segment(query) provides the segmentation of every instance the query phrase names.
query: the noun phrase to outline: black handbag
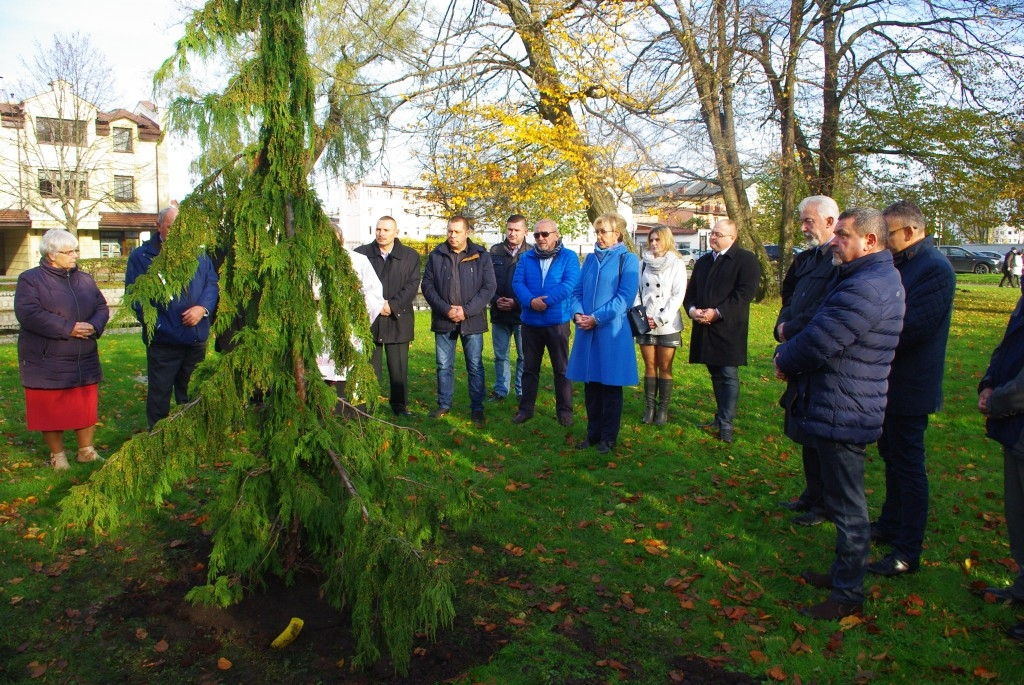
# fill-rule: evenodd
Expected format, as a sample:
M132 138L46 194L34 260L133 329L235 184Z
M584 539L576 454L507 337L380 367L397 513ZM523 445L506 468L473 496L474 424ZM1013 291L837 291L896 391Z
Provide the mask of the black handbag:
M652 330L649 324L646 308L642 305L638 305L630 308L626 312L630 327L634 337L645 335Z

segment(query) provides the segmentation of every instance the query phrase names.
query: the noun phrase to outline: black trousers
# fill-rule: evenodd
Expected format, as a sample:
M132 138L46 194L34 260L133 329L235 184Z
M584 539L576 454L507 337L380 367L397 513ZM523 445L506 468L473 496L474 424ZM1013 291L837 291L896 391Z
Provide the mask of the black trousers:
M524 368L522 383L523 396L519 406L519 412L533 417L539 386L539 377L545 349L548 353L553 373L557 416L561 417L566 416L571 418L573 414L573 394L572 381L568 380L565 375L569 351L569 323L539 327L522 325L521 332L523 344Z
M407 401L407 387L409 343L383 343L377 342L374 347L370 360L379 383L383 388L383 380L382 355L386 356L387 367L390 384L389 402L393 411L397 413L406 409Z
M203 342L191 345L175 345L151 344L147 347L147 362L148 392L146 406L147 421L150 429L159 421L169 415L172 390L178 406L188 403L188 386L192 373L201 361L205 358L207 343Z
M587 426L587 438L589 443L594 444L604 442L611 446L615 445L620 428L623 403L623 386L613 386L587 381L584 385L584 393L588 419Z

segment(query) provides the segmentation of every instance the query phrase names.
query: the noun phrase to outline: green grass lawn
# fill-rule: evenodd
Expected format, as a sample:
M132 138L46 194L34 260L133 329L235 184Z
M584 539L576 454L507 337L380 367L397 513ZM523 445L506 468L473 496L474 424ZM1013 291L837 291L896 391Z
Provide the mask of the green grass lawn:
M763 680L791 683L1022 682L1021 647L1001 634L1020 614L971 596L972 585L1001 585L1013 578L1002 513L1002 457L997 445L984 439L975 388L1016 300L1016 290L993 288L999 277L960 276L946 368L944 411L932 417L928 436L932 511L922 571L895 579L869 578L866 620L843 625L806 620L796 610L825 596L797 579L804 567L825 571L833 556L835 529L828 524L809 529L793 525L778 503L803 489L799 450L783 436L777 399L784 386L774 378L770 361L777 302L753 306L749 366L741 370L740 412L733 445L718 443L695 427L712 416L714 405L706 369L686 364L686 344L675 358L676 389L668 426L640 425L641 391L628 387L619 447L613 456L572 449L585 430L581 389L577 389L575 426L563 429L555 419L549 369L542 377L536 418L518 427L511 424L514 402L488 405L487 428L480 432L470 423L464 371L458 372L453 413L436 422L424 416L436 403L432 337L425 314L419 314L409 373L415 417L405 423L424 434L424 448L454 468L483 503L471 520L452 524L448 559L461 582L456 606L471 630L502 634L501 648L453 683L687 683L683 657L692 654ZM264 645L202 650L186 640L171 640L167 652L154 651L160 638L143 615L112 624L101 609L133 589L172 578L176 568L206 561L188 541L199 527L191 514L220 473L214 465L180 487L166 505L118 539L95 542L86 535L56 550L49 543L57 502L73 483L85 480L94 466L74 465L69 475L49 471L41 438L25 431L15 347L0 345L0 426L4 443L0 472L0 682L111 682L110 673L123 682L239 682L244 664L257 665L266 682L339 682L339 674L303 661L300 648L267 654ZM109 335L101 341L105 372L97 443L108 455L144 424L144 352L137 335ZM882 464L872 447L867 468L868 501L875 516L884 496ZM484 348L489 392L493 379L489 342ZM216 661L229 656L236 668L218 672ZM334 663L350 657L339 648Z

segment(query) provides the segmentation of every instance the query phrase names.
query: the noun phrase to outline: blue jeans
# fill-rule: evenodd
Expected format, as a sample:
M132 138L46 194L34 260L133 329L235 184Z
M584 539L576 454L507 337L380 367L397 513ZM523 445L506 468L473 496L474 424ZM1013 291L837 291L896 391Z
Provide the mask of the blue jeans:
M503 397L508 395L510 387L511 373L509 360L510 344L514 340L516 352L516 364L515 395L519 398L522 394L522 379L525 367L522 342L521 325L511 325L491 322L495 374L494 393Z
M870 553L870 528L864 484L865 445L837 442L822 438L810 437L817 449L820 459L825 502L831 519L836 527L836 556L831 568L832 589L831 598L843 604L864 604L863 585Z
M469 381L469 390L471 411L482 412L484 407L485 391L485 377L482 359L483 333L469 334L461 334L457 332L435 334L435 342L438 392L438 406L451 409L454 390L454 359L457 339L461 339Z
M882 435L878 442L878 450L885 463L886 493L878 523L879 530L892 541L892 553L896 558L911 563L919 562L928 515L929 486L925 462L925 451L924 436L928 423L928 416L895 416L886 413Z
M739 393L739 385L738 366L724 366L708 365L717 407L716 422L720 430L732 430L736 415Z

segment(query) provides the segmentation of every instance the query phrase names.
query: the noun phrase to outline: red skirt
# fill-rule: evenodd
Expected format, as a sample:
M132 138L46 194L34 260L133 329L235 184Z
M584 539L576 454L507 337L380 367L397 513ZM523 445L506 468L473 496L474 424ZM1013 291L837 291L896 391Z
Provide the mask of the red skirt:
M97 423L98 409L98 384L61 389L43 389L25 388L27 427L29 431L53 431L76 430L92 426Z

